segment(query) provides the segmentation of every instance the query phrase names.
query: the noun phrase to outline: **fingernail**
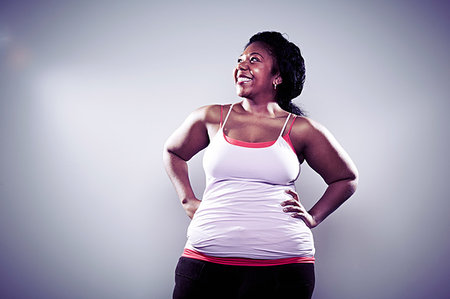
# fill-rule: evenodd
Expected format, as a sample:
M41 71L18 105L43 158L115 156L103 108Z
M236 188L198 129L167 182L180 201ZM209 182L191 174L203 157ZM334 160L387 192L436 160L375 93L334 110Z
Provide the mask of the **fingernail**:
M284 208L283 211L286 212L289 210L286 208Z

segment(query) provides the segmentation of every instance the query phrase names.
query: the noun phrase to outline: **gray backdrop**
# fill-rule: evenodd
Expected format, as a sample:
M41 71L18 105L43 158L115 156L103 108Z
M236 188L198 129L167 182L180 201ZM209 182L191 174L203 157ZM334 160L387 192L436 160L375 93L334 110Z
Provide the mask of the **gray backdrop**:
M302 50L307 66L307 80L304 92L296 101L315 119L331 130L357 164L361 177L358 191L344 206L314 230L317 250L317 283L314 298L449 298L449 200L448 196L449 138L448 102L450 70L449 6L443 1L262 1L208 1L71 1L1 1L0 9L0 293L2 298L157 298L169 298L173 285L173 270L183 248L188 220L164 171L161 157L163 142L192 110L202 105L239 101L234 92L232 73L237 58L251 34L264 30L284 31ZM325 189L325 183L305 165L297 186L305 206L310 207ZM200 154L191 161L192 181L200 197L204 186Z

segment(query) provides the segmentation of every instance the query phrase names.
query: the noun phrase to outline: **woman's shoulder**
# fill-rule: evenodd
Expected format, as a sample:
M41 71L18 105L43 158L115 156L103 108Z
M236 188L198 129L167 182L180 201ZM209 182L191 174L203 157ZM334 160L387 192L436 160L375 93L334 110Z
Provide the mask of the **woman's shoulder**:
M230 104L210 104L212 105L208 105L202 106L196 109L191 113L191 117L194 117L206 123L216 123L220 122L221 116L221 114L224 118L224 113L226 113L230 107L232 105Z
M318 122L310 118L305 116L301 116L297 115L295 119L295 121L293 125L293 129L302 130L310 130L320 125Z
M301 136L304 138L309 136L313 136L318 134L323 135L321 134L326 134L327 130L322 124L308 117L302 116L297 116L294 123L291 131L291 135L294 135Z

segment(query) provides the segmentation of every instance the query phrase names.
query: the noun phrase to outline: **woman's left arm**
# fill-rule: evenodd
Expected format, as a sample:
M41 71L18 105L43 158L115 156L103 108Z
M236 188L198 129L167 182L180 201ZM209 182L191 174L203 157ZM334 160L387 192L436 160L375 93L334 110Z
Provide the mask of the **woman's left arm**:
M296 125L293 129L291 135L291 139L301 140L301 154L313 170L315 170L324 180L328 186L326 190L322 196L310 210L306 211L300 202L297 194L292 191L286 192L294 198L284 203L285 208L285 212L291 212L293 217L302 218L311 229L319 224L351 196L355 192L358 180L358 171L349 156L328 130L321 125L307 118L299 118Z

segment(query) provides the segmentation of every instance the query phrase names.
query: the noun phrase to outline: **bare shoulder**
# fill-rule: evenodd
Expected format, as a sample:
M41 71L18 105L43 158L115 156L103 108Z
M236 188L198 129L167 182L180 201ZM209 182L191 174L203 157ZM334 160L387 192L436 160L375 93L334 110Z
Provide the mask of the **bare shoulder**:
M328 135L330 134L326 128L323 125L318 122L307 117L302 116L298 116L295 120L291 133L294 137L296 136L303 139L306 138L311 138L318 135Z
M290 138L300 160L306 159L311 156L312 152L316 152L320 149L328 147L329 149L337 146L337 143L332 135L323 125L316 121L312 119L307 117L300 116L296 118L290 133Z
M203 122L205 125L209 125L220 124L221 114L228 110L230 105L228 104L226 105L214 104L212 105L208 105L202 106L196 109L191 113L189 117L194 119L197 121Z

